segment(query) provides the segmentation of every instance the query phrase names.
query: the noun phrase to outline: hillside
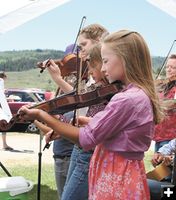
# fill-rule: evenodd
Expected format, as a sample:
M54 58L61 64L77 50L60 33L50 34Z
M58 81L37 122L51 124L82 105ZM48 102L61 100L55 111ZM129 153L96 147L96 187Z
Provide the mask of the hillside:
M0 52L0 70L2 71L6 71L6 73L8 77L7 81L5 82L5 86L9 88L30 88L28 87L36 88L40 88L55 91L57 87L53 82L53 81L47 71L41 74L40 69L36 68L36 66L37 62L45 60L49 58L55 59L58 58L62 58L64 54L62 51L56 50L51 50L47 49L45 50L38 49L34 50L12 51L8 51ZM155 73L160 69L163 63L164 57L158 57L152 57L153 71Z
M55 59L58 58L62 58L64 54L64 52L59 50L41 49L35 49L37 50L33 50L11 51L5 51L1 52L0 50L0 70L11 71L24 71L35 68L37 62L45 60L49 58ZM162 65L164 58L165 57L156 56L154 57L152 57L153 69L155 73L159 67L160 68Z
M44 71L41 75L40 70L41 69L30 69L32 70L17 72L6 72L7 76L7 78L5 82L5 88L39 88L48 90L52 91L56 91L57 87L56 84L55 84L47 71Z
M36 67L37 62L46 60L46 59L50 58L54 59L58 58L62 58L64 54L63 51L46 49L46 50L37 49L35 50L11 51L8 51L0 52L0 70L6 72L8 78L5 82L5 87L8 88L40 88L55 91L57 87L53 82L51 78L47 72L42 73L41 75L40 70L40 69Z
M62 58L64 54L63 51L46 49L47 50L37 49L36 50L32 50L12 51L8 51L0 52L0 70L11 71L24 71L32 69L36 67L36 63L40 61L43 61L49 58L54 59L58 58Z

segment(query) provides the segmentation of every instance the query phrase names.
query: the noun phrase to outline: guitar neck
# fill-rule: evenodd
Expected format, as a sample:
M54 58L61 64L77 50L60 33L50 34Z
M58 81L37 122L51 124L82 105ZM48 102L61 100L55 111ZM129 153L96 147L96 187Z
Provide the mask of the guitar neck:
M176 186L176 150L175 151L175 152L173 164L172 178L172 181L171 179L172 184ZM176 149L176 147L174 148Z

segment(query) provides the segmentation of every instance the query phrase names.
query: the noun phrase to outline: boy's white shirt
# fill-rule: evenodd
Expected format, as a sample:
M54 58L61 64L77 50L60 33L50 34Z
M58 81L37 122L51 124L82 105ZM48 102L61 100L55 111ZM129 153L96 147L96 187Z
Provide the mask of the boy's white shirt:
M5 119L8 123L12 117L12 113L11 112L5 96L4 91L4 81L1 77L0 80L0 120L4 119L4 121Z

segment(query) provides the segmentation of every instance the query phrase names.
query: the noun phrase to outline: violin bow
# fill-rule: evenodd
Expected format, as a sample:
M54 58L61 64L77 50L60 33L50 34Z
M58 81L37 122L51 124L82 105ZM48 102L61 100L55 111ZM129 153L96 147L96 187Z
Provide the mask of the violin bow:
M73 46L72 53L76 50L77 46L77 41L80 33L82 29L82 26L83 28L86 20L86 16L83 16L80 24L76 38Z
M80 24L76 38L72 49L71 52L74 53L76 51L77 58L76 63L76 70L78 73L78 65L79 61L78 63L79 51L79 47L77 47L77 42L80 32L81 31L83 26L84 26L86 18L86 16L83 16ZM56 93L55 96L56 97L60 92L60 88L58 88ZM77 83L76 86L77 88Z
M76 38L72 49L72 54L75 50L76 48L76 53L77 57L76 62L77 80L76 87L76 94L80 93L79 92L79 80L81 79L82 63L81 65L82 61L81 59L80 66L79 65L78 59L79 57L79 48L77 46L77 41L80 33L85 22L86 18L87 17L83 16ZM73 122L72 122L74 126L76 123L76 108L74 111ZM49 148L51 144L52 143L46 143L43 149L43 151L47 148L48 150ZM60 88L58 88L55 94L55 97L57 97L57 96L60 92ZM53 131L50 137L51 138L54 133L54 131Z
M157 80L164 68L167 60L168 60L169 55L176 41L176 40L174 40L171 46L171 48L170 48L168 53L164 60L162 65L158 73L155 78L155 80Z
M76 50L76 54L77 58L76 63L77 78L76 85L76 93L77 95L80 91L79 92L80 88L79 86L80 86L82 66L82 58L80 64L80 66L78 61L79 59L79 49L77 46ZM74 45L73 50L75 49L78 38L83 27L85 23L86 18L84 15L81 21L80 25L76 38ZM76 121L77 109L74 110L73 122L72 122L74 126L76 123Z

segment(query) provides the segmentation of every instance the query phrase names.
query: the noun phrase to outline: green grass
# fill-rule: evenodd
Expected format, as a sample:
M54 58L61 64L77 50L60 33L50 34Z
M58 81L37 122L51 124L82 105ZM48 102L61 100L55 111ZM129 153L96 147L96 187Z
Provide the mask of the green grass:
M146 152L144 160L146 172L147 172L153 169L153 167L151 163L151 159L154 153L154 152L150 150Z
M7 76L7 78L5 81L5 88L38 88L45 89L53 91L56 91L57 87L56 84L55 84L46 69L41 75L40 70L41 69L32 69L28 71L16 72L6 72Z
M56 184L55 185L54 171L53 164L49 165L50 164L44 164L43 166L42 164L41 178L40 199L43 200L55 200L57 199ZM37 199L37 192L38 174L38 166L36 165L28 166L18 165L14 165L16 166L10 165L12 166L5 166L7 169L12 175L13 176L22 176L27 180L29 180L33 182L34 183L34 187L28 194L28 200L33 200ZM0 169L0 177L5 177L7 176L4 171Z
M41 182L41 193L40 199L43 200L56 200L57 198L56 186L55 182L54 173L54 169L53 164L44 164L42 165ZM34 188L28 193L29 200L33 200L37 199L37 193L38 173L38 166L36 165L31 165L27 166L21 165L15 165L15 167L12 163L10 166L5 166L12 175L13 176L22 176L27 180L31 180L34 184ZM150 162L153 153L152 151L148 151L146 154L145 159L145 167L147 172L153 168ZM0 169L0 177L5 177L7 176L4 171Z

